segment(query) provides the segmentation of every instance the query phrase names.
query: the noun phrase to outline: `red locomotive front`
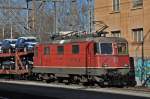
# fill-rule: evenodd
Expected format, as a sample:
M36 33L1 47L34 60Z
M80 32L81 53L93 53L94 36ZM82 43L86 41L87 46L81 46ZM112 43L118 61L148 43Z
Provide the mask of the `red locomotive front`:
M39 78L45 79L44 78L46 74L46 79L47 77L49 81L60 80L61 78L61 81L66 80L70 83L79 82L89 82L96 83L100 85L125 85L129 84L127 81L130 70L130 65L128 51L128 44L126 40L122 38L106 37L99 37L95 38L89 38L70 40L63 40L53 41L50 43L41 43L36 46L35 49L33 72Z

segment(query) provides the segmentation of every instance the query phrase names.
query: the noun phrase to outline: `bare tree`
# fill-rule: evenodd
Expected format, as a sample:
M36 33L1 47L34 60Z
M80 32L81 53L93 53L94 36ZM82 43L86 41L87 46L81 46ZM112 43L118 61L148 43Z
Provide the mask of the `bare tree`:
M17 3L15 1L11 0L1 0L0 3L0 16L1 20L0 24L4 27L1 27L5 30L3 31L4 33L3 38L13 38L17 37L20 32L21 35L24 31L24 27L26 23L26 22L25 18L21 15L22 13L22 9L21 5L18 4L17 6Z

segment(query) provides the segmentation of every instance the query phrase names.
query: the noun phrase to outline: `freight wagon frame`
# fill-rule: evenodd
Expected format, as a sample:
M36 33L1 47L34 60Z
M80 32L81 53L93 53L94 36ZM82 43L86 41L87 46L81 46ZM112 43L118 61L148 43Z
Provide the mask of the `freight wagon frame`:
M8 53L10 52L6 53L0 53L0 75L9 75L7 74L12 75L20 75L27 74L29 73L29 69L31 69L32 65L33 52L21 52L17 51L14 53Z

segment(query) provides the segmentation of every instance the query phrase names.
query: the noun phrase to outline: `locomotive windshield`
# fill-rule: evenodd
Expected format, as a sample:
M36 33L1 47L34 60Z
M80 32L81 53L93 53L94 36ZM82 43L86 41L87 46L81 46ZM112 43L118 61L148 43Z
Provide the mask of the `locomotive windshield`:
M101 54L112 54L112 43L101 43Z
M118 54L128 54L127 44L125 43L119 43L117 44L118 48Z
M95 53L102 54L112 54L113 50L112 47L112 43L95 43Z

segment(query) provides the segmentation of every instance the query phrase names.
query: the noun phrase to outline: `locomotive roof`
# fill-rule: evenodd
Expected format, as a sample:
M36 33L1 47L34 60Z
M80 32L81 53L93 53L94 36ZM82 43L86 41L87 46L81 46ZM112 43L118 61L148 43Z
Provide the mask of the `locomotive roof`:
M119 42L126 42L127 44L127 40L123 38L113 37L98 37L94 38L90 37L92 38L86 38L78 39L74 39L60 40L55 40L48 43L54 44L58 44L71 43L76 43L80 42L91 41L105 43Z
M97 37L99 38L94 38L94 41L97 42L109 43L114 42L127 42L127 40L123 38L119 37Z

